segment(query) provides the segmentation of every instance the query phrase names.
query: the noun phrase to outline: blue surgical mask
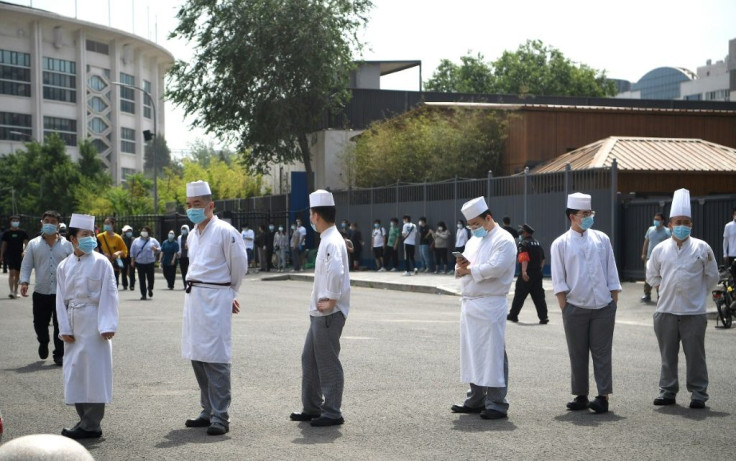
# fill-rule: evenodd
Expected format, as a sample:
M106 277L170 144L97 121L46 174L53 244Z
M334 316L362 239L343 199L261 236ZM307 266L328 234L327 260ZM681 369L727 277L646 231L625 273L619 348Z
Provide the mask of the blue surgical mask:
M583 230L587 230L591 228L593 226L594 222L594 217L592 216L587 216L589 217L584 217L581 222L580 226Z
M20 222L18 221L11 221L11 227L17 228L18 227L19 227Z
M188 234L188 230L186 229L182 229L181 231L181 235L186 235Z
M79 250L80 250L86 254L92 253L97 246L97 242L96 238L91 236L81 237L78 240L78 246Z
M653 223L653 224L655 227L659 227L661 223L662 222L658 220L654 220Z
M378 229L380 227L379 223L374 223L374 228Z
M133 235L134 234L130 231L128 231L125 233L126 237L131 238Z
M188 208L187 211L187 216L194 224L198 224L204 221L206 217L205 215L204 208Z
M281 225L278 229L279 232L283 232L284 229Z
M315 224L310 222L310 225L312 229L316 232L318 232Z
M113 230L112 225L106 224L103 225L103 230L106 231L111 231Z
M175 234L171 233L169 234L168 235L168 239L171 241L173 241L175 237Z
M52 235L56 234L57 230L57 226L53 224L45 223L42 226L42 233L48 235Z
M673 235L679 240L683 240L687 239L690 235L691 231L691 227L682 225L680 226L673 226Z
M460 223L457 224L457 229L462 229L463 227L464 226Z
M268 228L271 232L272 231L274 230L274 226L273 225L269 225Z
M475 237L482 238L486 236L488 232L484 227L479 227L477 228L472 230L472 232Z

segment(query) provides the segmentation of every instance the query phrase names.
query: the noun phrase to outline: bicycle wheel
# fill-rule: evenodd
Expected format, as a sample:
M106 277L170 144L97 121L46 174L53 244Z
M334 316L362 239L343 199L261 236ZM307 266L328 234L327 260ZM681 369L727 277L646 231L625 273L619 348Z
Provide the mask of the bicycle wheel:
M718 314L718 318L726 329L731 328L732 324L732 319L730 309L728 305L723 301L719 301L721 302L716 302L716 305Z

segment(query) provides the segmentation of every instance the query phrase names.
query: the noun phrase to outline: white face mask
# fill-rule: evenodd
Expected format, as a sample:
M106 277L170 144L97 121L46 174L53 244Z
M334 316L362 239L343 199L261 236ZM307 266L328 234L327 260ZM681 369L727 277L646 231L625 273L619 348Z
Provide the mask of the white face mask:
M146 238L147 238L149 234L147 233L149 232L144 231L143 230L140 234L141 237L145 239Z

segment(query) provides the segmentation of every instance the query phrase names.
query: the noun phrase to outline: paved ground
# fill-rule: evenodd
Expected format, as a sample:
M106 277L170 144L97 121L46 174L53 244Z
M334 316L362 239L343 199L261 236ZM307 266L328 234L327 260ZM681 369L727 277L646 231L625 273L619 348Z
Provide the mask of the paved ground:
M138 292L121 293L121 327L114 341L115 396L103 422L104 440L84 443L97 460L266 459L678 459L733 459L736 405L734 397L736 329L718 330L711 319L706 339L711 386L708 410L689 411L684 388L677 407L655 408L651 403L657 392L659 357L650 317L654 307L639 304L642 284L627 284L621 298L614 341L614 393L609 414L569 413L564 409L569 397L569 367L559 309L551 305L550 325L539 326L530 299L522 311L520 324L508 324L507 347L510 363L510 418L503 421L484 421L474 415L451 415L449 405L462 401L466 386L459 382L458 345L459 299L447 294L455 283L450 276L421 275L406 278L394 273L358 273L352 277L358 284L411 283L412 292L359 287L352 290L352 310L343 334L342 355L346 376L344 426L319 429L288 421L289 412L300 409L300 352L307 325L306 302L312 286L299 280L264 281L261 274L248 275L239 293L244 310L234 321L233 399L231 432L225 437L207 437L202 429L185 429L182 421L198 413L198 392L191 368L179 355L182 290L167 291L159 273L153 301L140 301ZM32 327L30 298L15 300L1 298L0 303L0 405L6 422L5 441L30 433L56 433L75 422L76 411L64 405L60 369L49 360L39 361ZM0 274L0 296L7 294L7 276Z

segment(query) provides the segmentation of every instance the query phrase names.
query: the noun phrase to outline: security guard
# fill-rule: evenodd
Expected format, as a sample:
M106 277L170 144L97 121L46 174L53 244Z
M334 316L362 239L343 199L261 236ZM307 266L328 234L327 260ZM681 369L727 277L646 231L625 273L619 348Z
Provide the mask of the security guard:
M507 317L508 321L518 322L518 316L526 298L530 293L536 309L540 324L548 324L548 312L542 283L543 279L542 270L544 266L545 256L543 248L533 237L534 229L527 224L519 227L522 239L518 246L518 261L521 265L521 275L516 279L515 294L510 312Z

